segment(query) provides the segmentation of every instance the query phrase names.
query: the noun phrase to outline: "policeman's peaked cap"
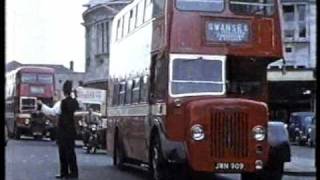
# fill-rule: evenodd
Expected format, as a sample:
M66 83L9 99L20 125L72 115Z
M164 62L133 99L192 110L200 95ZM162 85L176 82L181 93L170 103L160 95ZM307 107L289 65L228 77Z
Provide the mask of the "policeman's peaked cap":
M63 92L66 94L70 94L72 90L72 81L66 80L68 81L65 81L64 85L63 83Z

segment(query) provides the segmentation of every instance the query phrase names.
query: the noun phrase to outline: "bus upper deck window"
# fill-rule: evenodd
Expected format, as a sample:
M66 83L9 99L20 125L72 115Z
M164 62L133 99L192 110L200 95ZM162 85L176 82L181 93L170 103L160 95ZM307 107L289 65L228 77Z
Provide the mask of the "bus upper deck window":
M182 10L193 11L197 11L214 12L220 12L224 10L224 8L225 0L176 0L176 5L177 9Z
M120 84L119 91L119 104L122 105L125 103L125 97L126 87L126 83L125 82L121 82Z
M230 10L236 14L251 15L258 15L269 16L273 15L274 11L274 0L230 0Z
M139 96L140 86L140 82L141 82L139 78L137 78L133 81L132 94L132 103L138 103L139 101Z
M21 82L24 83L35 83L37 80L36 74L32 73L22 73L21 78Z
M134 81L131 80L127 81L126 89L126 93L125 104L131 104L132 102L132 88L133 82Z
M39 74L38 77L38 82L44 84L52 84L53 82L53 76L50 74Z

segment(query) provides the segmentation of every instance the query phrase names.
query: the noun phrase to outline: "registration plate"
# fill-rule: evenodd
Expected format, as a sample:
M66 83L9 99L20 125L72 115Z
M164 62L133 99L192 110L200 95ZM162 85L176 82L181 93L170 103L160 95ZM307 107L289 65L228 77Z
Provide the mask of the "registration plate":
M33 135L42 135L42 133L40 132L33 132Z
M225 163L219 162L215 164L215 170L242 170L244 169L244 165L243 163L231 162Z

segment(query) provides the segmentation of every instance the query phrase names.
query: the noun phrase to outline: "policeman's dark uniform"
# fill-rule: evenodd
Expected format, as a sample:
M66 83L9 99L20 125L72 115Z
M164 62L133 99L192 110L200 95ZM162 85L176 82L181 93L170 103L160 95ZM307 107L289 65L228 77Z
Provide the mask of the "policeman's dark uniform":
M57 131L57 142L59 150L60 168L60 174L61 176L65 176L78 177L78 170L76 156L74 148L75 148L75 144L76 132L74 118L74 113L78 108L79 110L79 105L77 101L69 96L68 97L62 100L61 103L61 113L59 116Z

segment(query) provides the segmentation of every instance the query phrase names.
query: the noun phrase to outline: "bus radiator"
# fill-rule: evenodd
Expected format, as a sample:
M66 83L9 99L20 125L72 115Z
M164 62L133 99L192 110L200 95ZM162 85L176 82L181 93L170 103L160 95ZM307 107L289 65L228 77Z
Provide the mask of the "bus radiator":
M248 133L249 135L248 122L248 114L241 112L233 112L227 111L229 112L219 111L212 111L211 116L211 130L212 134L211 139L211 154L214 158L218 159L225 158L243 158L248 157L248 142L249 138Z

